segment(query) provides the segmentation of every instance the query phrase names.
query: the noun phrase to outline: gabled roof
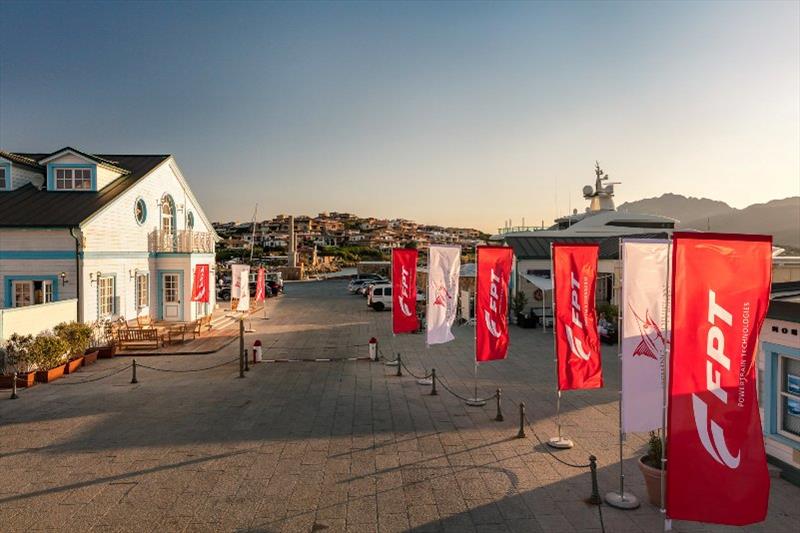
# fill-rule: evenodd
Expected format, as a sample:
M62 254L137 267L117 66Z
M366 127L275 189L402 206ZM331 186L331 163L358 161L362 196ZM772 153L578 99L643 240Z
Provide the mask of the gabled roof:
M800 323L800 302L776 300L770 300L767 314L767 318L786 321L789 322Z
M35 159L23 156L19 154L12 153L3 151L0 151L0 157L1 157L13 162L14 164L23 166L40 172L44 172L45 168L37 163Z
M39 165L43 165L66 152L70 152L81 157L91 160L100 165L123 174L128 172L126 169L121 167L118 161L107 159L108 156L103 156L88 154L68 146L58 150L50 154L40 154L40 156L45 155L36 160Z
M73 227L79 225L93 214L110 203L163 162L170 158L170 155L93 155L94 160L103 161L112 161L124 174L97 192L72 192L39 190L30 183L12 191L0 192L0 227ZM39 161L46 159L50 154L15 153L9 155L26 160Z

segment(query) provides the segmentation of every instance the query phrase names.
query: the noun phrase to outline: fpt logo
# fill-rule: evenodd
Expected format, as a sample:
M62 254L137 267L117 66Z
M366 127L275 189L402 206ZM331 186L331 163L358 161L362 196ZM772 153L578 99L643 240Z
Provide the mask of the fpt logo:
M590 359L591 353L587 353L583 346L581 339L576 337L572 327L576 327L581 333L584 327L581 321L582 311L579 295L580 284L579 280L575 277L575 273L571 271L571 324L565 324L565 331L571 351L581 359L585 361Z
M496 338L500 338L502 333L494 317L498 315L500 291L500 278L495 272L493 267L490 272L490 289L489 310L484 310L484 319L486 327L492 336Z
M728 394L722 387L722 371L728 373L731 369L731 363L730 358L724 354L726 338L722 330L718 325L720 321L730 327L733 321L733 315L716 302L716 294L713 290L709 290L709 298L707 318L710 325L706 338L706 390L714 396L713 402L719 402L726 407L728 403ZM731 469L735 469L740 465L741 451L737 452L735 456L729 450L725 439L724 428L709 415L709 405L696 394L692 394L692 405L695 423L700 441L707 453L717 462Z
M403 266L401 269L401 290L398 299L398 303L402 313L409 318L413 314L407 303L409 296L409 271Z

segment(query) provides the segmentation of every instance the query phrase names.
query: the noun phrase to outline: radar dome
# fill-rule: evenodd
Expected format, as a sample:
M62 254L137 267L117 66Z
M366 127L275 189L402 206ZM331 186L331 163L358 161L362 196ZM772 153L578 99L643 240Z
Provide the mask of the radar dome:
M584 186L582 191L584 196L591 196L593 193L594 192L592 187L591 185L587 185L585 186Z

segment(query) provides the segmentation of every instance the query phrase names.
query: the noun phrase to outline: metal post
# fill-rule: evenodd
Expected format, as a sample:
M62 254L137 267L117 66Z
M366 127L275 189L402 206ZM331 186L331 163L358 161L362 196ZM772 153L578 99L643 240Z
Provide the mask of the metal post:
M597 477L597 469L596 458L594 455L590 455L589 458L591 475L592 487L592 493L589 499L589 503L595 505L600 505L602 501L600 498L599 493Z
M560 407L561 393L560 389L557 393L557 413L556 413L558 432L558 436L553 438L549 439L547 443L550 447L558 449L568 449L574 447L573 441L570 439L562 436L562 426L560 416Z
M501 389L497 388L495 397L496 395L497 415L496 413L495 421L502 422L504 419L501 409Z
M553 254L553 245L551 242L550 247L551 269L551 279L553 287L551 307L554 320L553 330L554 354L554 362L556 383L559 384L557 341L557 335L555 334L556 322L556 285ZM553 448L560 449L568 449L574 446L573 442L569 439L562 436L562 429L560 417L560 409L561 391L557 384L557 408L556 413L558 432L558 436L551 438L547 441L547 445Z
M398 351L396 361L397 359L397 369L396 376L400 377L401 375L402 377L402 368L401 355Z
M244 371L244 326L242 318L240 316L239 325L239 378L245 378Z
M132 384L136 384L138 383L136 371L137 367L136 361L135 357L132 361L132 378L130 383Z
M11 399L18 399L17 390L17 372L15 371L13 372L12 383L12 392L10 398Z
M518 433L516 438L525 438L526 436L524 427L525 423L525 406L524 402L520 402L519 406L520 420L520 424Z
M436 376L436 369L432 368L431 372L432 388L430 395L434 395L432 396L438 395L436 381L437 383Z
M248 357L249 353L249 349L245 349L244 356L244 362L245 366L244 370L246 371L250 371Z

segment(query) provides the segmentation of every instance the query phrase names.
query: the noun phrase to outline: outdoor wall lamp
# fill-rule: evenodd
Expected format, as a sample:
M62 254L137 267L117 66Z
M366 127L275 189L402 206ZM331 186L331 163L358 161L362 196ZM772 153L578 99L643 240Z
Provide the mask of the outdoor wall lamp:
M59 274L62 284L62 286L68 283L67 277L67 273L63 271Z
M137 271L130 269L129 270L129 279L132 280L133 280L136 275L136 273Z
M102 274L99 270L95 273L90 273L89 275L90 283L95 283L98 281Z

